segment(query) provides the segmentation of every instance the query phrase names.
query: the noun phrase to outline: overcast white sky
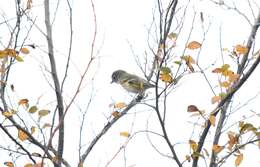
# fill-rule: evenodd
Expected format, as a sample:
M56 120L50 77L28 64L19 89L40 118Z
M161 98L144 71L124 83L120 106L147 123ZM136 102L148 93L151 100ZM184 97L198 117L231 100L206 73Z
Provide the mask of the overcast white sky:
M143 75L135 62L130 46L131 44L135 54L142 58L147 50L147 30L152 20L152 12L156 10L154 1L148 0L112 0L108 1L100 0L94 0L97 17L98 32L96 49L100 48L99 56L85 82L85 86L77 100L76 104L68 114L66 120L65 157L74 167L77 162L78 146L78 133L81 116L79 108L84 111L91 93L92 86L94 86L94 99L90 106L84 128L84 139L86 146L103 126L111 112L109 105L114 102L129 102L133 97L116 84L110 85L112 71L123 69L134 74ZM205 20L204 25L206 27L211 24L206 40L201 53L201 64L204 68L216 61L219 66L221 64L219 40L221 30L223 47L231 49L237 44L244 44L250 32L250 28L245 20L235 12L223 10L205 0L194 0L189 5L186 22L188 26L183 28L188 31L182 32L182 39L176 46L181 50L185 45L185 39L189 32L191 22L194 12L203 12ZM214 107L209 100L213 95L203 77L199 74L191 74L181 80L178 87L169 98L170 103L169 107L167 127L170 131L169 136L177 144L176 148L183 158L189 151L188 141L191 136L191 129L193 125L189 122L196 122L197 118L191 117L186 111L187 105L194 104L207 112ZM86 162L86 166L99 167L105 166L107 162L111 160L126 139L118 134L122 131L134 131L145 130L148 123L148 130L156 130L160 132L155 114L144 106L137 106L131 110L130 114L117 123L94 148ZM46 54L38 50L34 50L24 63L15 65L14 74L10 76L10 81L15 85L16 91L14 97L31 99L35 102L38 97L43 95L40 102L41 107L53 107L53 100L55 99L45 78L42 74L43 63L47 61ZM89 1L83 1L73 0L73 6L74 38L72 66L65 89L65 94L68 99L77 86L75 84L89 59L90 53L90 45L93 34L93 17ZM125 151L120 153L111 163L110 167L124 167L124 155L128 166L132 165L136 167L153 166L173 167L175 163L159 155L149 144L146 133L138 135L131 140ZM67 30L68 16L65 3L61 2L54 27L54 37L57 51L56 55L59 73L63 71L68 42ZM246 89L242 89L236 105L242 104L247 100L253 97L259 89L259 67L257 73L252 76L253 80L249 80ZM32 17L37 18L36 22L44 31L42 2L33 1L34 7ZM194 32L190 40L202 41L202 26L199 17L195 21ZM37 29L33 29L30 40L45 49L47 49L42 37ZM0 0L1 14L9 15L11 5L5 1ZM154 142L162 152L167 153L167 148L163 140L152 136ZM235 1L239 9L251 16L243 0ZM255 149L246 155L241 167L246 167L252 159ZM0 155L0 164L7 161L8 157ZM211 79L217 86L217 78L209 73ZM252 166L259 166L259 161L254 158ZM255 102L248 109L257 109ZM96 76L94 81L90 80L94 71ZM0 32L0 41L4 38L4 33ZM153 93L149 90L148 97L152 97ZM196 52L191 52L192 56L196 56ZM48 117L42 121L48 122ZM233 162L225 166L232 166ZM255 48L260 48L258 43ZM206 142L211 143L209 138Z

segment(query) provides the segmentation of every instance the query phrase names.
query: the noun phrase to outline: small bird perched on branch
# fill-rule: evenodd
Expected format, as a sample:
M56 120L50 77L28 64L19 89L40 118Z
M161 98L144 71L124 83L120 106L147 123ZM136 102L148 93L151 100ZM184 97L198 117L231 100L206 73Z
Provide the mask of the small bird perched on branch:
M144 93L145 90L156 86L150 83L146 80L138 76L131 74L128 73L122 70L116 70L118 71L114 71L112 75L112 79L111 83L115 83L120 84L123 88L129 92L141 94Z

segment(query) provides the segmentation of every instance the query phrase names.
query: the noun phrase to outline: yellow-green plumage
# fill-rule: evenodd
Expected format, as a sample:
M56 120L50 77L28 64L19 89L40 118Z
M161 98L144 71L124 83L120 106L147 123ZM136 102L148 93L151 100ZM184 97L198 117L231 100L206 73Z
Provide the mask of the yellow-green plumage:
M146 80L138 76L131 74L128 73L122 70L118 70L114 72L113 71L112 78L112 82L118 83L119 84L125 89L129 92L136 93L141 93L145 91L145 90L156 86L150 83Z

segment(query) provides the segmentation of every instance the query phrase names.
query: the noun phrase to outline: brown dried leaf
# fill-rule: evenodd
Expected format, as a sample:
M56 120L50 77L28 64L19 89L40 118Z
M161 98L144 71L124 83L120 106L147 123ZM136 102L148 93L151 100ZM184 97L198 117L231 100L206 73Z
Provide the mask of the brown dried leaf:
M192 50L197 49L201 47L201 43L200 43L196 41L194 41L190 42L187 46L187 48Z
M243 159L243 154L242 153L238 155L236 155L235 165L236 167L240 165Z
M212 151L216 154L220 153L224 148L224 146L220 146L216 144L214 144L212 148Z
M24 141L28 139L29 138L27 134L23 131L19 129L18 132L18 138L22 141Z
M215 115L210 115L209 120L212 126L215 127L216 117Z
M193 105L189 105L187 108L187 112L199 112L200 110L196 107L198 106Z
M239 54L246 54L248 52L248 48L245 46L239 44L235 46L235 51Z

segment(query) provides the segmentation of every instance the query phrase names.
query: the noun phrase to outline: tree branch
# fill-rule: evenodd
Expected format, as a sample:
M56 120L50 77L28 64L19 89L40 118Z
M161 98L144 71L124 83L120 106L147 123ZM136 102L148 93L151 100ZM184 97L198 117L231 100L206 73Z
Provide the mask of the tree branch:
M58 150L57 156L58 160L58 165L54 165L57 167L61 166L61 162L60 159L62 158L64 146L64 121L62 120L64 111L63 100L63 98L59 81L57 71L56 64L54 56L54 47L52 35L52 29L50 19L50 13L49 4L49 0L45 0L44 2L45 16L45 23L47 34L46 38L48 46L48 56L50 61L51 71L52 76L56 95L58 112L60 125L59 128Z

